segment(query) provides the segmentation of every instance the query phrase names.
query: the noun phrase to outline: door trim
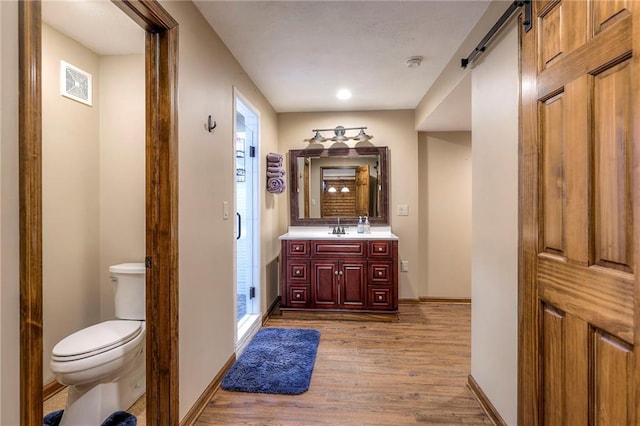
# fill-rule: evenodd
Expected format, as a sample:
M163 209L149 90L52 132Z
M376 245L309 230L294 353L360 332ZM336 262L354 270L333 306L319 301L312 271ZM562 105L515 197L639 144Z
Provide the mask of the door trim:
M146 414L148 424L169 425L178 424L179 415L178 372L178 157L177 100L178 23L155 1L117 1L113 3L147 31L145 44L146 102L146 252L153 261L153 267L147 271L146 288L147 353ZM19 5L19 78L20 84L19 111L20 287L20 425L35 426L43 423L43 398L42 241L42 163L41 42L41 3L37 1L21 1Z
M235 149L236 119L238 111L237 103L239 101L257 117L257 124L254 143L255 151L255 159L249 161L254 161L251 176L248 172L246 175L246 181L251 180L253 186L252 193L252 206L254 217L254 226L250 228L252 232L247 234L252 241L251 261L252 283L256 290L255 301L252 303L257 303L258 311L256 315L261 316L262 298L263 289L259 266L261 249L259 236L261 225L261 214L260 207L262 200L262 195L258 188L260 188L260 164L259 157L264 154L260 152L261 131L262 121L260 112L236 86L233 86L233 136L234 140L233 145L233 160L235 165ZM237 241L234 241L234 279L235 293L237 296ZM238 335L238 324L236 320L235 336L236 348L243 336ZM234 176L234 210L237 211L237 189ZM246 334L248 337L252 332L253 328L256 324L252 324ZM245 148L248 156L249 146L246 145ZM247 306L248 308L250 299L247 299Z

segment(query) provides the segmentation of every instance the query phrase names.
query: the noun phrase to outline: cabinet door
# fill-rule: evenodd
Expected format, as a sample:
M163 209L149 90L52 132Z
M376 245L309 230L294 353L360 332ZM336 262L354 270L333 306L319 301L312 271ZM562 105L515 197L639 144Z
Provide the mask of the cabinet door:
M339 275L340 297L339 302L342 307L349 308L363 308L366 298L366 262L358 261L342 261L339 270Z
M312 261L311 265L312 273L311 279L312 291L312 299L315 303L316 307L323 307L332 308L337 306L338 302L337 282L338 272L338 262L329 260L324 261Z

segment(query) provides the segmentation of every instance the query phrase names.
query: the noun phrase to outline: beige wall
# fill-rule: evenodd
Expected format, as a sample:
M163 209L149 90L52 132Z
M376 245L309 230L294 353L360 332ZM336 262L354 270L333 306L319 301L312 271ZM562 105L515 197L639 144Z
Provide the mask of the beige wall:
M18 42L18 11L17 2L0 0L0 161L0 240L0 424L10 426L19 424L19 352L19 262L18 213Z
M518 219L518 126L519 90L518 35L517 26L512 22L484 55L484 61L472 71L472 158L473 164L472 275L472 352L471 373L506 422L511 426L517 423L517 357Z
M281 153L285 153L292 149L305 149L309 144L302 140L313 136L311 130L317 128L333 128L340 124L345 127L368 126L367 132L375 137L369 142L375 146L389 146L390 198L389 205L391 230L399 237L399 259L409 261L409 272L400 272L399 297L407 299L419 299L418 274L418 232L419 214L418 193L418 152L417 133L414 129L414 112L410 110L393 111L340 112L296 113L283 113L278 115L279 131L279 148ZM282 194L278 200L280 208L280 233L286 232L289 222L289 212L288 195ZM397 204L409 204L409 216L396 216ZM325 142L325 146L330 147L332 142ZM352 146L356 143L349 140L348 145Z
M421 133L419 135L420 228L419 261L420 297L445 298L471 298L471 132L449 132Z
M265 193L265 154L277 150L277 124L275 112L249 79L231 54L209 26L192 3L162 1L163 5L179 23L179 191L180 351L180 417L184 416L196 400L234 352L234 273L233 269L234 225L233 205L234 201L233 90L234 85L260 113L260 183L261 227L260 231L261 291L262 311L273 300L277 291L277 212L275 196ZM203 128L209 114L217 121L217 127L211 134ZM230 203L230 218L224 221L222 214L224 200Z
M108 271L110 265L126 262L143 262L145 254L145 59L142 55L104 56L100 58L100 153L99 157L100 181L99 189L100 203L100 258L98 271L100 287L101 320L114 318L113 284Z
M43 355L45 383L55 380L48 367L51 350L57 342L71 333L99 321L100 317L98 261L99 262L99 165L100 94L96 89L99 85L99 57L78 43L48 26L43 24L42 43L42 142L43 264L43 306L44 346ZM60 59L65 61L93 75L93 107L62 96L60 92Z

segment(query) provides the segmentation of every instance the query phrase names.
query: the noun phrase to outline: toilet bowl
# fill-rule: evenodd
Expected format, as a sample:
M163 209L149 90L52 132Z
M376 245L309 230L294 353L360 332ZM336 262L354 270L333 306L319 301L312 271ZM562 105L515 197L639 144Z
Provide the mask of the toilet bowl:
M116 282L116 320L105 321L75 332L58 342L52 350L50 366L58 382L68 387L68 396L60 426L79 425L99 425L110 415L117 411L126 411L145 391L145 354L146 338L144 316L144 263L127 263L110 267L110 271Z

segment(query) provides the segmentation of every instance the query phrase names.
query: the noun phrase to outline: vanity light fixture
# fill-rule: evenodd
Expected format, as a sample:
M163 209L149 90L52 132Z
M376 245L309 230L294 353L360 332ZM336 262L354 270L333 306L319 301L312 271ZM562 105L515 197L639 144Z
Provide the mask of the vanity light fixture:
M330 193L334 193L337 192L336 188L332 186L330 187L329 187L327 191Z
M312 138L308 139L305 140L305 141L313 143L318 143L325 142L326 140L325 136L324 138L316 129L315 134Z
M346 193L350 192L349 188L346 186L344 186L341 190L342 193Z
M373 138L373 136L368 134L364 131L368 127L352 127L346 128L342 126L338 126L332 129L314 129L311 131L316 133L311 139L305 139L305 141L313 143L325 142L326 140L341 142L349 140L362 141L367 141ZM324 132L327 131L334 131L334 136L330 138L326 138L321 135L320 132ZM347 130L361 130L356 136L347 136L346 133Z

